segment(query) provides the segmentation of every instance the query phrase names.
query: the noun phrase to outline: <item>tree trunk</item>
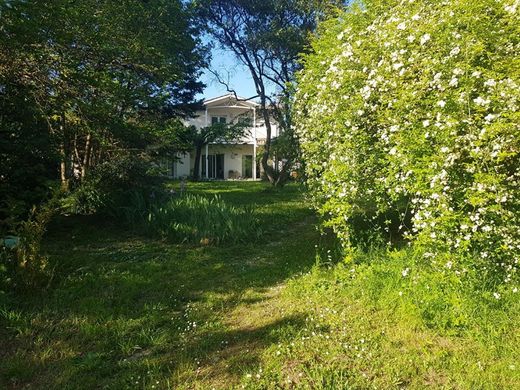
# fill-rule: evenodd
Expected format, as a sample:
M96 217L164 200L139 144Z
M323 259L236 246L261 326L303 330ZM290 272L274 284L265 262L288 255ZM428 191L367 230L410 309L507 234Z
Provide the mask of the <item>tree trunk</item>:
M67 191L68 189L68 183L67 160L67 156L65 144L65 116L61 114L60 131L61 138L60 149L60 178L62 190Z
M81 173L81 179L84 179L86 175L89 165L91 149L91 133L88 133L86 139L85 144L85 148Z
M202 150L203 145L196 144L196 152L195 156L194 169L193 176L194 180L199 180L200 178L200 162L201 158Z
M271 166L269 166L268 161L269 156L270 152L271 140L271 134L272 130L270 120L269 113L266 106L266 100L264 96L261 97L261 105L262 113L264 120L266 128L266 138L263 152L262 156L261 163L264 173L271 184L276 185L276 180L274 172Z

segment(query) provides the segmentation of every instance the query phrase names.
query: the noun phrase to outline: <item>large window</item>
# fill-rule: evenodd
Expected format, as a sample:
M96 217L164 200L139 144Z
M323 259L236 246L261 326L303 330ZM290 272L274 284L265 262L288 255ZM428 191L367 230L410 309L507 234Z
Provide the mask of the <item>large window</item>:
M224 116L212 116L211 119L212 125L220 123L221 124L225 124L227 122L227 118Z

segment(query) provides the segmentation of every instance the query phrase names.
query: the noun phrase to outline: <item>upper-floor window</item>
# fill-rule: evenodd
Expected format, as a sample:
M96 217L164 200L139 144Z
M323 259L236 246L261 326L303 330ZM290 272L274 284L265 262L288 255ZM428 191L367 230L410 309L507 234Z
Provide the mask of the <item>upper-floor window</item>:
M226 123L227 119L226 117L212 116L211 121L212 119L212 125L217 124L219 123L224 124Z

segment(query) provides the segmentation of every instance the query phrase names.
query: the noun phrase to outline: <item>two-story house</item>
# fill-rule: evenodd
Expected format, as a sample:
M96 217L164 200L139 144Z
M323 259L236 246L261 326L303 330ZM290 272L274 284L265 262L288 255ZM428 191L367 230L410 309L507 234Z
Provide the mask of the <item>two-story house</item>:
M193 125L197 128L206 127L214 123L230 123L245 115L249 115L252 124L251 128L246 130L242 138L232 143L214 143L206 145L202 153L200 165L202 179L219 179L223 180L234 179L250 179L255 180L260 179L261 171L260 166L257 162L257 150L265 143L266 135L266 128L263 118L258 115L257 111L259 104L253 101L240 98L236 99L232 93L218 97L208 99L203 102L204 109L197 112L195 117L188 120L186 125ZM170 175L174 178L180 178L192 176L195 163L195 150L191 152L180 154L178 160L171 163L169 167ZM272 138L278 136L279 128L276 123L272 120Z

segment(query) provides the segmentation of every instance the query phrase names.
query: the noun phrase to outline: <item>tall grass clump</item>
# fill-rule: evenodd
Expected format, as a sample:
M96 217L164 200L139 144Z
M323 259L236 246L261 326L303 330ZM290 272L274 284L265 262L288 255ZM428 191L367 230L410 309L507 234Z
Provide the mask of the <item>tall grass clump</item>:
M253 209L247 206L239 207L228 204L218 195L211 197L190 194L171 198L164 202L148 198L137 192L131 195L130 206L122 208L121 212L124 219L132 226L136 228L142 228L150 234L157 234L175 242L198 243L206 245L211 244L232 243L244 242L258 238L261 233L258 219Z

